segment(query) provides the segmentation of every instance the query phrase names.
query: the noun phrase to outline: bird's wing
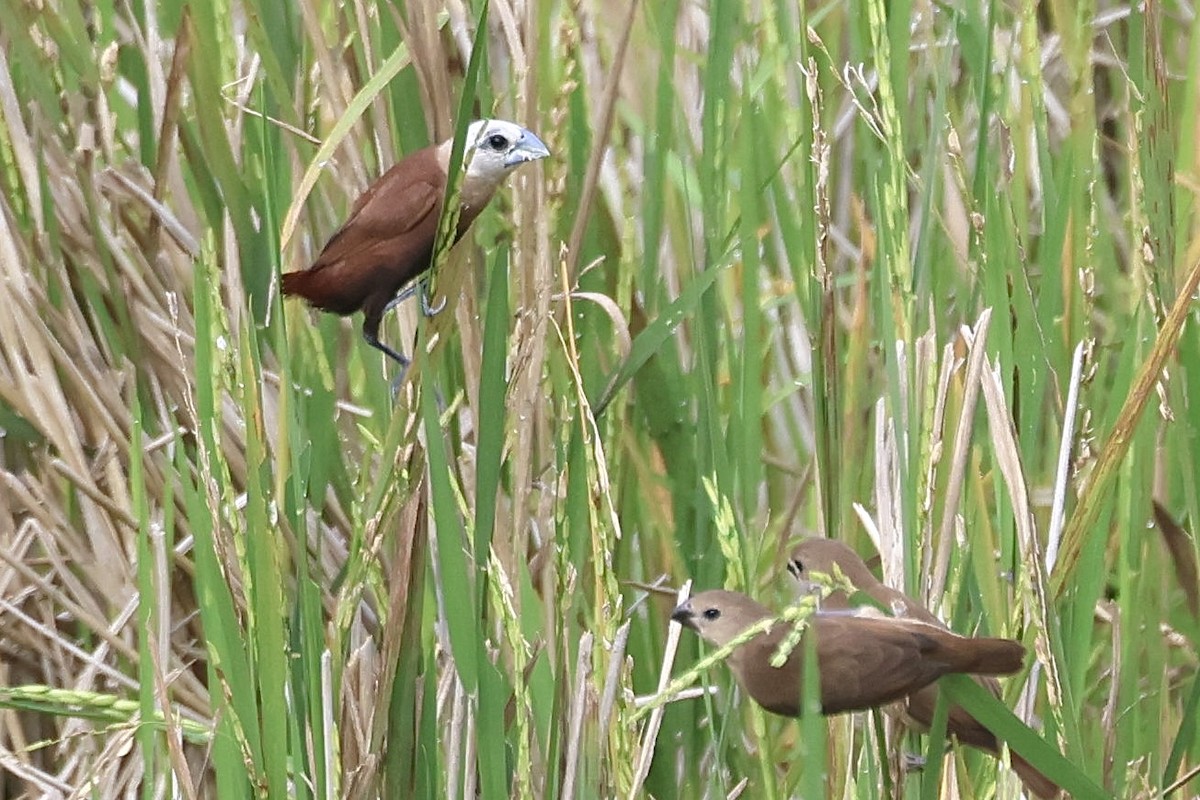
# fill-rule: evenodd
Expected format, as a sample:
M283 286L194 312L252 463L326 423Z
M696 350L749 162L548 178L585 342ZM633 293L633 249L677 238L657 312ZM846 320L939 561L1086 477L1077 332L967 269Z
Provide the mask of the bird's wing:
M340 262L352 256L361 249L404 236L428 221L441 201L442 189L425 179L411 180L413 176L389 171L357 200L346 223L333 235L314 264L313 269Z
M897 699L926 685L938 676L940 665L927 660L921 652L920 636L891 620L862 617L839 617L822 619L818 629L818 656L821 673L822 707L825 714L877 706Z

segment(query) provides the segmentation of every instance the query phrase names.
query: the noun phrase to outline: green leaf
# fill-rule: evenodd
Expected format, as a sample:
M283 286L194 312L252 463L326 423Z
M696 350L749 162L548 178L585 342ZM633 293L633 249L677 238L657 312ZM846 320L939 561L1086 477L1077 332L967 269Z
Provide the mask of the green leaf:
M961 675L948 675L939 680L939 685L949 700L961 706L1031 764L1078 800L1105 800L1111 796L1085 775L1081 769L1062 756L1057 750L1024 724L1005 706L971 678Z

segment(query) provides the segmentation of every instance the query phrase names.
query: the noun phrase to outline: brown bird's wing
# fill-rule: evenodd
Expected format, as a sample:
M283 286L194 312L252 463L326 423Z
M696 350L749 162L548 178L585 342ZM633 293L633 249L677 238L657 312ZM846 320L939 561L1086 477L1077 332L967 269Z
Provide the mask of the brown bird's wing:
M898 699L929 684L948 671L943 663L926 658L921 636L892 620L860 617L829 617L817 617L814 626L818 639L818 662L821 673L821 693L823 714L832 714L878 706Z
M1020 669L1025 653L1023 646L1012 640L962 637L936 626L907 620L817 615L814 626L818 637L818 654L821 676L823 710L825 714L881 705L920 690L943 675L953 672L992 674L1007 674Z
M330 239L311 269L315 270L356 257L365 250L374 249L381 242L404 236L414 231L427 221L441 201L445 185L437 186L428 179L412 180L412 176L395 168L391 169L357 199L346 222Z
M427 157L420 152L389 170L358 199L348 220L333 236L310 269L283 275L283 293L304 296L313 306L344 315L363 309L370 327L377 328L379 316L387 303L405 285L429 267L443 186L436 185L437 169L431 150ZM412 160L431 162L423 167L418 164L414 175Z

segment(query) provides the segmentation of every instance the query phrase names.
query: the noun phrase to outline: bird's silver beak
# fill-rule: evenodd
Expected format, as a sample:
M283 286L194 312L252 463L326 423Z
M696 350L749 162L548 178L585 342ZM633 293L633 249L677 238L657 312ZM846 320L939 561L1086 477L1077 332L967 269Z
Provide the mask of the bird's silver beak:
M694 612L690 601L686 601L676 607L671 614L671 619L676 622L686 627L694 628Z
M535 134L530 131L523 129L522 135L515 146L508 154L505 159L506 166L512 167L526 162L538 160L550 156L550 151L546 146Z

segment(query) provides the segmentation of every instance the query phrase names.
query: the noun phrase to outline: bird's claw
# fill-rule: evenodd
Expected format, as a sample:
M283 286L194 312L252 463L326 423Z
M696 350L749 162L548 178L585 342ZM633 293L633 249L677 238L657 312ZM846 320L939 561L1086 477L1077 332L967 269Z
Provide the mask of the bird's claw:
M427 285L422 281L421 301L423 314L427 317L432 317L444 310L447 303L447 298L443 296L438 305L434 306L431 298L427 291Z

